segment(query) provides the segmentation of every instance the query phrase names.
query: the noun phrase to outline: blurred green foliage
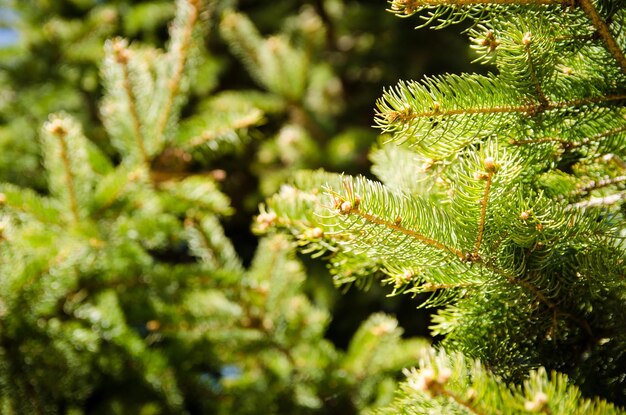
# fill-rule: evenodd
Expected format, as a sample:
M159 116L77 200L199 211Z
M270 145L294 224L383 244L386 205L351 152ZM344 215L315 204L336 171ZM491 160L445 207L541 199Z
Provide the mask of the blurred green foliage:
M384 29L388 43L403 36L387 17L383 26L355 29L366 10L381 14L380 5L336 2L281 2L274 4L215 2L200 17L187 45L184 2L156 1L40 1L13 1L3 24L19 36L0 49L0 198L2 226L0 280L0 413L257 413L261 406L265 413L355 413L390 402L400 368L415 362L428 343L421 339L403 339L395 318L381 314L370 316L369 303L350 313L347 330L329 328L334 298L324 269L310 268L308 280L290 242L281 237L264 239L259 246L248 230L251 217L262 197L274 191L293 169L320 166L358 172L367 166L366 150L376 134L368 129L372 103L395 62L373 57L379 53L375 32ZM259 58L241 51L249 41L263 45L266 55ZM236 31L249 30L243 40L236 38ZM264 64L251 66L251 57ZM265 76L256 72L266 64Z

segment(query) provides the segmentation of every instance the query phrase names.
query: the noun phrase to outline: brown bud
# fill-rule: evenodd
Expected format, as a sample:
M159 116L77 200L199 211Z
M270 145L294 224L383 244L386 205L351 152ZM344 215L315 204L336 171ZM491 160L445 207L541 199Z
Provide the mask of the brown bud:
M63 137L63 136L67 135L67 130L62 121L60 118L54 118L46 124L45 128L51 133L55 135Z
M159 321L155 320L151 320L146 323L146 328L150 331L155 331L159 329L161 325Z
M350 213L352 211L353 207L352 203L349 202L349 201L345 201L340 205L340 209L341 213L346 214Z
M498 166L497 165L494 159L494 158L489 156L484 159L483 164L485 168L488 172L494 172L496 171Z
M473 177L477 180L487 180L488 176L488 174L484 172L480 171L476 171L478 172L474 172Z

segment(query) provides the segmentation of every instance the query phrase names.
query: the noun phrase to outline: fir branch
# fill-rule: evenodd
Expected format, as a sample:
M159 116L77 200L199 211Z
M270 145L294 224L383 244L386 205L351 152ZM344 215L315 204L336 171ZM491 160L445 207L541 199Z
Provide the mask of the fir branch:
M182 40L180 44L177 44L179 48L178 53L178 58L176 62L174 71L167 85L169 93L165 102L165 106L162 111L156 125L156 136L159 140L162 137L174 106L174 102L180 90L182 79L193 37L193 28L198 18L200 6L200 0L187 0L190 9L187 21L182 29Z
M415 286L417 292L432 292L440 290L445 290L463 288L474 287L481 284L472 282L465 282L450 284L440 284L427 282L416 287Z
M405 371L406 377L413 377L407 382L414 390L425 393L433 399L443 396L453 401L458 405L473 414L478 415L485 415L485 412L481 411L470 394L470 398L463 399L451 388L447 386L453 374L453 370L446 366L438 368L438 373L429 368L423 369L419 372L414 369L411 371ZM501 414L496 409L495 414Z
M443 387L441 390L441 394L447 397L455 402L460 406L466 409L470 412L476 415L487 415L486 413L481 411L478 407L474 405L474 400L470 399L463 399L457 394L453 391L447 388ZM496 410L496 414L500 414L500 412Z
M200 134L190 139L188 143L183 146L187 149L191 149L202 145L228 135L234 131L248 128L258 124L263 118L263 112L257 109L253 109L248 114L243 114L237 118L233 119L228 126L220 127L216 129L207 129Z
M517 5L532 6L555 5L566 5L570 4L570 0L390 0L391 7L387 10L403 17L408 17L426 8L430 8L443 6L454 7L463 7L481 5Z
M538 101L534 102L530 101L509 83L502 79L491 76L470 75L461 77L454 75L426 79L423 83L411 82L400 82L397 87L386 91L384 95L377 103L376 125L384 132L393 134L392 140L409 144L416 147L420 154L436 159L441 159L453 154L476 138L503 133L502 129L515 130L528 122L528 118L543 114L547 117L555 118L560 116L562 110L575 109L594 111L597 105L608 104L626 99L626 94L614 94L594 93L585 97L566 96L559 100L552 100L546 103Z
M607 401L586 398L575 384L563 374L553 372L548 374L545 368L541 367L525 374L526 380L520 385L509 385L492 373L482 362L465 358L459 353L446 354L443 350L438 351L431 349L428 358L420 360L420 367L403 371L406 378L390 407L375 411L376 414L408 414L437 413L464 414L468 413L497 414L520 414L537 413L561 415L617 415L625 412ZM448 397L453 403L437 399L437 396Z
M575 144L568 141L560 138L552 137L542 137L544 138L532 139L525 139L519 140L513 139L509 140L509 144L517 146L521 146L531 144L555 143L560 144L564 148L568 148Z
M150 166L150 160L146 151L144 143L145 141L142 132L141 124L136 104L137 100L131 83L128 65L130 57L130 52L126 49L123 41L117 40L111 45L116 58L116 60L121 66L123 78L123 86L128 98L128 104L130 115L134 129L137 147L138 148L143 162L146 167Z
M487 269L495 274L503 277L510 283L523 288L534 295L537 299L545 305L553 312L553 316L559 314L577 323L590 337L595 338L595 336L591 327L587 321L568 312L563 311L553 302L549 300L543 292L527 281L515 276L510 275L507 271L494 264L490 261L486 261L479 257L476 262L482 265ZM551 330L555 328L557 322L555 318L553 318L552 323L553 325Z
M570 141L557 137L546 137L534 139L525 139L519 140L513 139L509 140L509 144L517 146L521 146L531 144L556 143L566 150L568 149L579 148L588 145L601 143L602 139L620 134L621 133L626 132L626 125L612 128L598 133L590 137L585 137L577 141Z
M626 191L618 193L603 197L594 197L588 200L576 203L568 207L573 208L581 209L593 207L604 207L614 205L626 199Z
M538 99L540 104L544 107L548 106L549 103L547 98L543 91L535 70L535 63L532 55L530 46L532 41L532 36L530 32L527 32L522 39L522 43L527 56L528 69L531 77L531 81L534 85L536 93Z
M79 222L80 217L79 212L77 199L75 191L74 180L68 149L66 138L68 132L61 119L59 118L54 118L51 122L46 125L47 130L55 137L57 138L60 146L60 156L65 172L65 179L72 218L75 223Z
M394 230L417 240L424 244L435 248L444 252L451 253L459 259L463 260L465 256L462 251L456 248L448 246L441 242L428 237L420 233L402 226L398 223L394 223L377 217L373 215L365 212L344 203L350 203L345 201L341 203L340 209L342 213L349 214L353 214L362 218L367 222L378 225L381 225L389 229Z
M581 187L576 193L583 193L585 194L598 189L620 183L626 182L626 176L618 176L613 178L595 181L592 182L586 185Z
M608 50L619 65L624 73L626 73L626 58L624 54L610 30L609 25L602 18L596 9L592 1L593 0L577 0L577 3L589 18L604 42Z
M214 252L213 245L210 240L208 236L201 227L196 218L189 216L185 220L184 224L187 229L192 229L194 233L198 236L197 240L200 245L196 250L202 249L202 260L210 265L213 269L218 269L221 264L218 261L216 257Z
M404 112L400 111L388 111L379 113L384 119L378 118L380 121L379 126L396 121L406 122L417 118L444 117L458 115L494 114L507 113L524 113L530 115L535 115L541 112L572 107L578 107L593 104L607 103L624 100L626 99L626 94L613 94L600 97L595 96L565 101L551 102L545 105L540 103L536 104L512 105L507 105L487 107L473 107L459 108L444 110L439 107L433 110L427 111L413 112L407 108Z
M487 170L485 187L483 197L481 201L481 208L479 220L478 230L476 240L474 248L473 257L478 258L479 256L479 252L483 237L484 232L484 228L491 185L493 181L493 177L495 173L495 161L490 157L485 159L484 163Z

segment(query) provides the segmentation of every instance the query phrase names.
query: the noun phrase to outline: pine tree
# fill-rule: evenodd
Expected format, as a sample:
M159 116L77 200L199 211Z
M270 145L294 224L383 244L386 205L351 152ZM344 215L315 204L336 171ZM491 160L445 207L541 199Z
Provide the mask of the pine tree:
M209 168L192 172L188 163L228 154L245 144L251 128L262 122L263 111L247 93L214 94L202 102L203 111L187 116L181 115L206 53L202 46L211 7L202 6L200 0L178 0L166 51L116 38L106 42L102 70L105 93L100 110L106 132L117 153L113 160L85 136L88 131L69 111L52 114L39 133L47 178L46 195L8 182L0 185L1 216L0 265L0 412L4 414L87 413L187 413L249 414L264 413L355 413L390 403L400 369L416 361L426 351L424 339L404 339L395 318L376 313L360 326L345 352L323 337L330 318L328 311L308 299L303 288L305 273L286 236L276 235L262 239L250 267L245 268L219 222L233 212L229 200L219 189L220 172Z
M626 8L619 2L587 1L451 1L393 0L389 11L405 18L419 13L426 25L441 28L464 21L478 61L488 66L488 75L468 74L427 77L421 81L403 81L386 91L377 103L376 125L383 131L380 143L371 153L372 171L380 181L318 171L303 171L263 206L257 222L262 230L270 227L285 230L294 236L303 251L327 258L336 284L366 284L374 278L392 286L390 294L429 295L420 307L438 307L430 330L441 338L440 351L423 360L420 370L411 371L393 406L382 413L618 413L612 405L582 399L598 397L620 405L626 405L626 313L624 222L626 126L626 38L622 29L626 19Z

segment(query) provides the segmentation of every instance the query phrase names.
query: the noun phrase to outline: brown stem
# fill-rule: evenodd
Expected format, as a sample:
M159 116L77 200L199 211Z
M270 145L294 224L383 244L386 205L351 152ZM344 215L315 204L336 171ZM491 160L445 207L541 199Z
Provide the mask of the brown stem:
M602 18L596 9L591 0L578 0L578 4L589 18L604 42L608 50L619 65L624 73L626 73L626 58L610 30L609 26Z
M452 289L472 287L477 285L476 283L472 283L464 282L466 283L446 284L442 284L426 283L419 286L420 292L432 292L444 289Z
M530 73L531 81L533 82L538 99L542 106L544 107L548 106L549 102L542 89L538 78L537 77L534 64L530 46L532 41L531 38L531 34L527 33L524 37L522 41L527 55L528 65Z
M506 105L483 108L464 108L444 110L439 107L430 111L402 113L395 111L390 111L383 115L386 119L391 121L398 120L406 122L416 118L442 117L456 115L496 114L499 113L517 113L536 114L545 111L564 108L581 106L591 104L605 103L614 101L625 100L626 94L614 94L612 95L597 97L587 97L575 100L556 102L550 102L546 105L542 104L530 104L515 106Z
M481 209L479 221L479 225L475 244L474 251L474 257L478 257L479 250L481 245L484 233L484 228L487 208L491 185L493 181L493 176L494 172L490 171L487 175L485 187L483 197L481 201Z
M560 144L563 149L569 149L576 148L596 142L606 137L621 133L626 131L626 126L619 127L616 127L597 134L591 137L587 137L578 142L574 142L555 137L547 137L536 139L514 140L508 141L512 145L521 145L532 144L549 143L551 142Z
M529 144L554 143L558 143L563 147L569 147L576 143L573 143L559 138L551 137L542 137L544 138L533 139L515 140L513 139L509 141L509 144L519 146Z
M440 6L450 6L459 7L475 5L523 5L527 6L540 5L567 5L571 4L571 0L394 0L391 4L389 11L396 14L407 16L411 15L424 8L430 8Z
M443 243L428 237L413 230L400 226L399 224L382 219L368 213L362 211L357 208L352 208L349 214L354 214L364 219L368 222L383 226L397 231L418 240L424 244L433 247L442 251L452 253L460 259L464 259L465 255L458 249L448 246Z
M555 303L551 301L538 289L531 284L514 276L510 275L505 271L489 262L483 260L479 258L478 262L482 264L487 269L498 275L503 277L512 284L517 285L531 292L543 303L551 310L568 318L580 325L587 334L593 338L594 336L593 332L587 321L571 314L560 310Z
M569 313L563 312L538 289L531 284L514 276L510 275L504 270L485 260L479 256L472 256L471 260L476 264L480 264L490 271L505 278L512 284L520 286L533 294L540 301L546 305L549 309L569 318L577 323L593 338L593 333L590 326L586 321L575 316ZM396 223L385 220L364 212L357 208L352 207L348 213L356 215L371 223L384 226L397 231L414 238L427 245L453 254L464 263L467 259L463 252L412 230L403 227Z

